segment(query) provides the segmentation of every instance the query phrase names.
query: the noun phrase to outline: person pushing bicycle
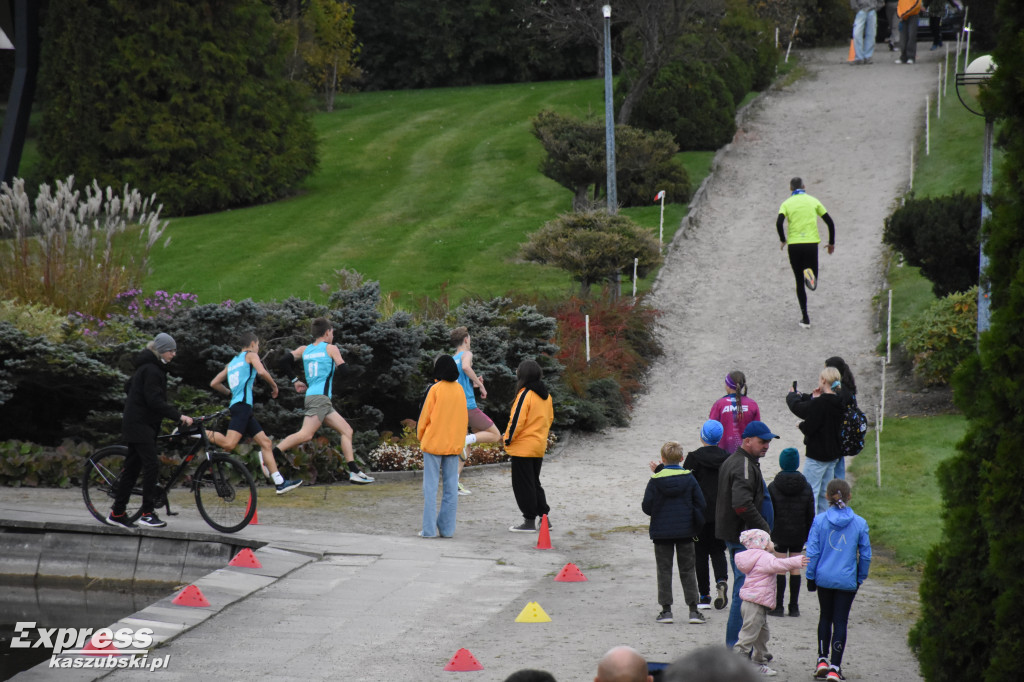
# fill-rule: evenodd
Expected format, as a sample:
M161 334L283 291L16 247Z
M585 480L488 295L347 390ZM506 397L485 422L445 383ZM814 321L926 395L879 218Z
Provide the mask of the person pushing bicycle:
M155 497L158 484L159 464L156 442L163 418L179 421L186 426L192 426L192 418L183 414L166 400L167 371L165 366L176 356L176 342L169 334L160 333L132 360L136 369L126 388L126 398L122 424L122 437L128 449L107 524L135 527L124 511L141 470L143 482L142 516L137 520L140 525L159 528L168 525L155 514Z

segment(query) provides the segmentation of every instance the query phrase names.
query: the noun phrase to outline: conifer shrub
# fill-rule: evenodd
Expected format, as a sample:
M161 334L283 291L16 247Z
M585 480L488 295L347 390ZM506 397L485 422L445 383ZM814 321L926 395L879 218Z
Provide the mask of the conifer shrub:
M980 211L980 197L959 192L949 196L919 199L912 196L885 221L883 241L901 253L909 264L921 268L921 274L933 283L933 293L940 298L955 292L965 291L978 283Z

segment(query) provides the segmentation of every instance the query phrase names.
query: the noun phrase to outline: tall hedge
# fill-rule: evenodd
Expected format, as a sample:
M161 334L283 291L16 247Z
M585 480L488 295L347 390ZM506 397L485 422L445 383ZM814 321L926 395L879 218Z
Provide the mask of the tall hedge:
M996 190L993 215L986 229L992 309L991 329L982 335L978 354L965 364L955 379L956 399L968 420L968 429L956 455L938 470L945 508L943 541L930 552L921 584L922 614L910 638L917 650L924 675L929 681L983 680L989 682L1018 679L1024 651L1024 623L1019 614L1024 598L1024 530L1024 458L1020 455L1024 434L1024 411L1020 406L1024 367L1024 232L1019 228L1024 222L1024 82L1018 76L1024 72L1024 6L1016 0L999 0L996 11L999 32L994 57L998 67L984 104L987 111L999 117L1001 133L1000 143L1005 152L1001 181Z
M74 175L85 183L95 178L101 185L119 187L127 183L147 194L156 193L168 214L191 214L268 201L291 193L316 166L316 139L304 92L284 77L284 56L288 48L278 32L266 3L259 0L150 0L144 3L133 0L51 0L44 24L40 80L42 116L39 145L43 173L48 180Z

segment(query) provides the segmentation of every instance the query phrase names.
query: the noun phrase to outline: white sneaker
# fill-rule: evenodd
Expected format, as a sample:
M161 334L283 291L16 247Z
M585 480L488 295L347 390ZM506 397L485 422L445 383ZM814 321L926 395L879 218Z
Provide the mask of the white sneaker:
M460 481L458 484L458 495L464 496L472 494L470 490L464 486Z
M349 471L349 479L350 483L357 484L368 484L374 482L375 479L366 475L363 471L353 472Z
M777 672L766 664L757 664L759 673L765 676L776 676Z

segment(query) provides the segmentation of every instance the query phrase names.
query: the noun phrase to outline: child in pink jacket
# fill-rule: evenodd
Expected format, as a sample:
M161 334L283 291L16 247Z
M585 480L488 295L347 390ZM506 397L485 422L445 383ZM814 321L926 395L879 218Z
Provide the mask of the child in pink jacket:
M740 533L739 540L746 549L735 555L736 567L747 576L740 593L743 624L734 647L735 652L752 659L759 668L759 673L771 676L778 674L766 664L770 658L766 647L770 636L766 613L776 605L776 575L807 566L808 558L802 555L785 558L776 557L769 533L760 529L751 529Z

